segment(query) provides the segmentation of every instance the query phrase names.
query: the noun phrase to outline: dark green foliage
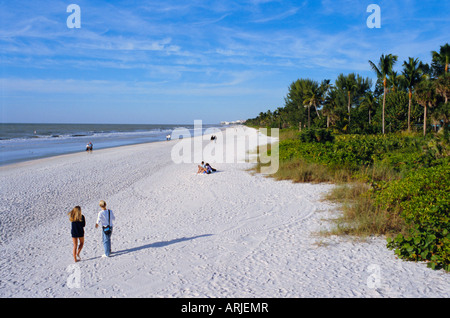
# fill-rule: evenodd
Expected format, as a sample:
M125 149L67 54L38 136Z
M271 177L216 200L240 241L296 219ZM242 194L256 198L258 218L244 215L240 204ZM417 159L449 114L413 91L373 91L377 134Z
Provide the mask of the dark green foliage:
M365 184L369 190L354 198L355 203L344 210L345 222L351 225L344 230L348 233L370 233L396 236L389 239L388 245L399 257L410 260L427 262L431 268L443 268L450 272L450 158L450 101L449 44L444 44L439 51L432 51L432 66L412 57L403 62L403 70L399 72L393 69L397 56L390 54L381 56L378 65L369 61L378 78L373 89L369 78L365 79L354 73L346 75L340 74L332 85L330 80L325 80L320 83L310 79L298 79L289 86L284 107L279 107L273 112L269 111L247 121L247 126L289 128L289 137L280 138L279 149L280 168L274 176L279 179L290 179L296 182L336 182L355 181Z
M422 136L396 134L378 135L332 135L329 130L310 129L295 134L294 138L283 139L279 145L280 163L283 180L287 176L308 182L333 181L333 176L352 175L352 179L366 182L371 190L361 196L362 201L369 196L374 199L368 201L372 206L364 209L363 213L370 212L379 224L380 234L386 234L386 229L397 229L401 234L388 240L388 247L392 248L399 257L410 260L428 262L430 267L450 270L450 158L449 133L445 131L427 139ZM380 215L385 217L385 224L380 224ZM299 176L300 172L304 174L308 172L308 176Z
M431 124L435 127L449 126L450 116L448 98L450 94L450 75L443 69L449 65L444 63L448 55L449 44L442 46L440 52L433 52L433 62L432 66L422 63L419 59L410 57L402 63L403 70L393 70L398 57L392 54L382 55L377 66L369 61L377 77L374 88L370 78L364 78L355 73L345 74L339 74L333 83L328 79L321 82L310 79L298 79L290 84L282 106L273 111L262 112L256 117L247 120L247 125L260 127L293 128L299 129L310 128L328 128L340 133L353 134L393 133L406 130L415 132L421 130L426 134L431 128Z
M388 247L394 249L396 254L402 258L415 261L426 261L431 268L443 268L450 272L450 162L446 160L442 165L420 169L410 173L404 178L391 183L378 195L378 203L385 209L391 213L399 213L410 227L407 234L399 234L393 239L388 239Z
M335 141L334 140L334 136L332 131L327 129L319 128L311 128L313 129L308 129L304 130L299 133L299 139L303 142L318 142L322 143Z
M409 137L402 137L396 134L388 135L339 135L335 137L329 130L312 129L299 133L298 140L289 139L280 142L280 160L289 160L295 158L300 158L314 162L325 164L331 166L345 167L351 169L357 169L362 166L367 166L379 163L399 152L409 150L417 151L418 147L417 141ZM390 158L398 164L400 160ZM420 157L420 154L414 154ZM416 160L423 160L418 158Z

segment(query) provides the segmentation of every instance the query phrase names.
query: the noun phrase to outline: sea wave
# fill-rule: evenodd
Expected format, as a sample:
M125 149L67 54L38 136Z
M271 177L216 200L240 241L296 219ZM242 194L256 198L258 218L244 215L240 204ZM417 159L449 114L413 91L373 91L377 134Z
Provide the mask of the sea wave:
M39 158L82 151L85 151L85 147L88 142L92 142L95 150L100 149L142 143L162 141L166 141L166 135L171 133L178 128L186 128L193 134L195 126L191 125L149 125L145 126L125 125L103 125L103 127L94 127L94 125L86 125L80 128L79 125L66 125L62 124L46 125L36 125L20 124L16 125L12 124L8 125L2 124L0 134L0 146L1 152L0 161L0 165L24 161ZM218 127L220 125L203 125L203 129L214 127Z
M68 139L83 139L87 137L92 138L124 138L143 137L147 136L152 137L159 135L167 134L172 132L172 129L153 129L155 130L144 131L114 132L116 131L104 132L90 132L82 133L64 134L60 134L40 135L40 134L25 136L7 138L9 137L0 137L0 143L23 142L29 142L33 140L50 140L61 139L59 140Z

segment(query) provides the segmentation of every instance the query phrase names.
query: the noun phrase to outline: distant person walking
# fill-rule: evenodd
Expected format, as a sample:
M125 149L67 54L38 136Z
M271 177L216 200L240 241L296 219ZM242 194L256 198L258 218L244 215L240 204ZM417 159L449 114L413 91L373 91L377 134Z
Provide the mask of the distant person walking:
M99 204L101 210L98 214L97 221L95 227L97 229L99 225L102 226L102 239L105 253L101 257L109 257L111 253L111 238L113 227L113 221L116 219L112 211L106 208L106 202L102 199Z
M85 218L82 214L80 206L76 206L68 213L71 224L71 232L73 243L73 255L75 263L80 260L80 253L84 245L84 236Z

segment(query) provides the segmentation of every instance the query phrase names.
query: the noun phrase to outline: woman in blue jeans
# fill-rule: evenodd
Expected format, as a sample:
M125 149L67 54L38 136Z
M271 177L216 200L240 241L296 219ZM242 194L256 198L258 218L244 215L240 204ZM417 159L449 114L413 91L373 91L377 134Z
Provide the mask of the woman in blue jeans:
M101 257L109 257L111 253L111 238L113 226L113 221L116 219L112 211L106 208L106 201L101 200L99 204L102 210L98 214L97 221L95 226L97 229L100 224L102 227L102 239L105 253ZM109 233L104 233L107 227L111 228L110 229Z

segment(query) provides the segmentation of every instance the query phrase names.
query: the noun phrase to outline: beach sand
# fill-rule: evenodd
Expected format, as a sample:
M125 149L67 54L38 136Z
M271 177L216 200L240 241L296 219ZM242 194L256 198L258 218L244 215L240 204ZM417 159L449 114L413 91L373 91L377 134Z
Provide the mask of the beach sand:
M450 296L450 275L442 271L433 271L424 264L398 260L392 251L387 249L384 237L374 237L363 241L334 236L320 236L320 232L333 226L332 219L339 215L338 206L322 200L322 196L334 186L330 184L297 184L287 181L278 181L247 172L252 163L211 163L218 171L210 175L197 175L197 163L175 164L171 158L171 150L179 141L175 140L107 149L60 156L0 167L0 297L198 297L243 298L354 297L360 298L385 297L433 297L444 298ZM112 239L112 257L102 258L101 230L94 228L101 198L114 211L116 218ZM85 243L80 262L74 263L68 213L76 205L80 205L86 218ZM254 130L246 128L245 133L254 134ZM210 142L206 135L203 145Z

